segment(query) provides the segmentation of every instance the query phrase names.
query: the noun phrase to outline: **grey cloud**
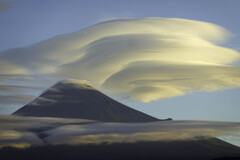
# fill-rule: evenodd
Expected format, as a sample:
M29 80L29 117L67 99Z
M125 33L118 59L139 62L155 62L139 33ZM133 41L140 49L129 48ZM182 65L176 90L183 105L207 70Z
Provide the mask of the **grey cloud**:
M46 89L44 87L30 86L15 85L8 85L0 84L0 90L3 91L13 91L17 89L21 89L36 90L41 90Z
M32 81L39 82L43 82L41 81L48 82L52 82L52 78L53 79L55 78L50 75L42 74L31 74L33 75L25 74L0 74L0 81L1 83L16 82L22 84L22 83L24 84L28 84L34 82Z
M20 106L27 103L31 100L36 97L47 88L54 84L57 80L51 77L53 76L41 75L18 75L14 74L12 75L8 74L6 75L0 75L0 107L1 111L3 111L9 113L10 110L15 109L16 109L16 105ZM8 109L9 107L9 111L7 111Z
M20 132L12 130L7 130L1 131L0 129L0 148L7 146L9 146L19 148L23 148L30 147L32 145L43 145L44 143L34 134L30 132Z
M46 133L52 135L46 138L46 140L54 144L72 144L72 145L88 143L92 143L94 144L104 142L112 143L117 142L125 142L148 141L164 141L179 140L194 139L198 137L214 137L224 135L232 135L240 130L239 123L216 122L206 121L171 121L167 122L142 123L134 124L120 124L114 123L110 124L106 123L94 123L96 124L77 126L73 125L67 126L63 126L47 132Z
M37 130L43 130L43 128L47 128L51 129L62 125L75 124L77 125L95 122L90 120L72 119L53 118L43 117L39 118L35 117L24 117L5 115L0 115L0 148L8 146L19 148L24 148L29 147L33 145L42 145L46 144L39 138Z
M4 103L9 104L9 103L18 104L25 104L34 98L36 96L28 95L0 95L0 103Z
M139 141L162 141L183 140L194 139L198 137L209 137L228 136L230 137L236 135L240 130L240 123L234 122L203 121L164 121L148 123L102 123L89 120L56 118L42 117L24 117L1 115L0 118L0 147L8 146L19 147L27 147L35 144L40 145L44 144L42 140L37 136L39 131L47 135L43 140L49 144L67 144L74 145L90 143L95 144L103 142L111 143L118 142L127 142L129 143ZM20 141L22 145L18 146L17 145Z
M77 119L61 118L43 117L26 117L10 115L0 115L0 124L1 130L14 130L18 131L23 130L27 130L33 128L40 128L46 126L55 126L67 124L79 124L92 123L96 121L91 120Z

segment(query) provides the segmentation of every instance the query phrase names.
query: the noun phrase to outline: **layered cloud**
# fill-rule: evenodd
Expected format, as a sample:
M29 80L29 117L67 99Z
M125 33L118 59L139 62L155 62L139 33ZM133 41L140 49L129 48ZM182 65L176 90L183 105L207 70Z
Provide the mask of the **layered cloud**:
M4 115L0 115L0 148L7 146L22 148L28 147L34 145L45 145L45 141L40 137L42 136L41 132L52 129L59 126L64 125L73 124L78 125L90 123L91 123L95 122L91 120L71 119L52 118L48 117L39 118L35 117L23 117Z
M213 64L203 64L205 65L194 63L175 63L159 61L142 61L130 64L129 66L108 78L104 83L103 86L117 92L128 92L130 89L130 97L134 99L147 102L148 101L170 97L182 95L194 91L215 91L221 89L239 87L240 81L240 76L239 67ZM114 86L119 86L116 90Z
M67 78L84 79L89 81L99 88L102 88L117 94L126 94L130 98L144 102L182 95L196 91L215 91L221 89L240 87L240 67L230 65L239 60L240 56L236 50L220 46L230 35L225 29L214 24L197 21L181 19L153 18L146 18L144 19L122 19L103 22L73 33L57 36L25 48L17 48L5 51L0 54L0 74L46 74L54 76L58 79Z
M5 103L9 104L7 103L20 104L26 104L30 100L34 98L34 96L28 95L0 95L0 101L1 103Z
M224 122L204 121L168 121L164 122L140 123L137 124L117 123L96 123L89 125L74 125L62 126L46 132L48 134L52 136L46 137L46 139L49 143L56 144L69 144L73 145L82 144L86 144L90 143L97 144L104 142L111 143L128 143L132 143L140 141L165 141L188 140L194 140L200 137L208 138L213 137L226 135L231 136L236 134L240 129L239 123Z
M0 148L8 146L22 148L34 145L39 145L50 144L54 145L63 144L75 145L84 144L115 143L115 142L122 143L132 143L140 141L158 141L193 140L201 138L209 138L221 136L228 136L239 140L240 123L232 122L202 121L163 121L147 123L105 123L88 120L41 117L38 118L34 117L24 117L0 115ZM239 141L235 141L234 144L240 144Z
M0 111L3 115L3 113L7 113L8 114L13 112L21 105L28 103L41 93L55 81L55 80L48 78L47 79L45 75L14 75L9 74L5 75L0 75Z

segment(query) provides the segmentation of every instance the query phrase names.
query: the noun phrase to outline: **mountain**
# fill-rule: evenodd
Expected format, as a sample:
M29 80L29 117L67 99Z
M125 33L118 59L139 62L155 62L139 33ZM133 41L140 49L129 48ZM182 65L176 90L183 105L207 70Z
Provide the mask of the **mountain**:
M86 81L70 80L63 80L65 81L60 81L48 89L38 97L12 114L17 115L26 116L49 117L74 118L88 119L100 121L105 122L149 122L158 121L158 119L141 112L133 109L116 101L109 97L105 95L93 87Z

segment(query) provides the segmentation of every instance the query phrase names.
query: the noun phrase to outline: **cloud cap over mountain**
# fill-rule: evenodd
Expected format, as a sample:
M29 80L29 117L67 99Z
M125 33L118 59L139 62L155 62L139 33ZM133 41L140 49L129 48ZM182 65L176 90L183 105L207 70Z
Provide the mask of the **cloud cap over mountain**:
M128 97L144 102L182 95L196 91L213 91L221 89L240 87L240 70L238 66L231 66L232 63L239 60L240 56L238 52L232 49L217 45L223 42L229 37L230 33L220 26L213 24L199 21L171 18L145 18L143 19L122 19L103 22L73 33L58 36L24 48L17 48L5 51L0 54L0 74L25 74L29 75L38 74L49 74L57 77L66 78L86 79L98 87L101 87L115 93L128 95Z

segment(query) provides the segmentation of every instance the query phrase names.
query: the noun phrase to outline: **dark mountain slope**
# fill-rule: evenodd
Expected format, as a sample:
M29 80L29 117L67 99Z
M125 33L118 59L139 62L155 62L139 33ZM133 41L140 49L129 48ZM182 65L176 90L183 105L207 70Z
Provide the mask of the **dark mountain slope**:
M52 146L53 145L33 147L25 149L7 148L0 149L0 159L9 160L16 159L33 160L31 159L38 160L67 159L76 160L74 159L91 160L96 160L100 159L111 160L173 160L211 160L217 158L223 157L234 158L238 159L240 155L240 149L237 147L222 141L215 138L208 139L190 140L173 141L163 142L159 141L151 142L124 143L102 144L96 145L92 144L75 146L62 145Z
M30 103L24 106L12 114L26 116L51 117L74 118L89 119L106 122L147 122L158 121L158 119L133 109L116 101L105 95L91 86L85 82L74 80L69 80L65 81L61 81L56 84L47 90L41 95Z

